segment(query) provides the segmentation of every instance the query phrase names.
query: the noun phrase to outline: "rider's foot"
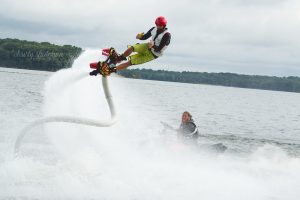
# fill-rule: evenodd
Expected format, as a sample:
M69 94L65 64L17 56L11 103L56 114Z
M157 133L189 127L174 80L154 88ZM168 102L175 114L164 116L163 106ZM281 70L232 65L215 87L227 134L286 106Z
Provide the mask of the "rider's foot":
M118 55L117 60L119 62L125 61L128 59L122 54L120 55Z

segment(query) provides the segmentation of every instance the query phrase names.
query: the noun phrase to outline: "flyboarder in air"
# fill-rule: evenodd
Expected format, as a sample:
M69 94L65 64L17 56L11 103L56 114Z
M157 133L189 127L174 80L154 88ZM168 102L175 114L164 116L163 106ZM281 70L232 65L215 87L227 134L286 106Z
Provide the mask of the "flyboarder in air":
M152 27L146 34L142 33L137 34L136 39L142 40L146 40L151 37L150 42L146 43L136 44L128 47L128 48L124 53L120 55L112 48L103 50L103 53L108 56L107 60L103 62L91 63L90 67L94 69L90 74L95 76L99 73L103 75L103 76L107 76L114 72L125 69L132 65L137 65L145 63L153 60L163 55L164 50L167 48L170 43L171 38L171 34L167 30L167 21L165 17L159 15L155 21L156 27ZM127 62L120 63L125 60ZM116 66L119 62L120 64ZM135 52L135 54L131 53Z

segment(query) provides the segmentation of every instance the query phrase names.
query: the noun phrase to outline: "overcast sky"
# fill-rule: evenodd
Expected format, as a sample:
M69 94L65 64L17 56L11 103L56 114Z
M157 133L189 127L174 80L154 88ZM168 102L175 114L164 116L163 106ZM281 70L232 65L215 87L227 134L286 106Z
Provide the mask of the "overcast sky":
M164 56L148 64L138 67L148 67L172 70L180 70L218 72L228 72L248 74L287 76L300 76L300 0L183 0L179 1L173 0L154 0L148 1L138 0L11 0L0 0L0 38L14 38L38 41L47 41L57 44L69 44L87 48L115 47L118 51L123 52L128 44L134 44L138 42L135 37L138 32L145 32L154 26L154 19L161 14L167 18L169 31L172 35L171 43Z

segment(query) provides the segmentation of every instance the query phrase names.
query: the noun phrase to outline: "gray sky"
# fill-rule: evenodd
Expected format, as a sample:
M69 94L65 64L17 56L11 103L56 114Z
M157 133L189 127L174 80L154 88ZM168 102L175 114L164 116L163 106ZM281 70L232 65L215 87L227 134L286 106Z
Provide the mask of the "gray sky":
M16 38L37 41L47 41L58 44L69 44L87 48L93 48L114 47L121 52L126 49L126 45L140 42L135 39L137 32L146 32L154 25L154 21L157 16L162 15L168 19L168 26L172 36L171 43L164 56L150 63L138 67L149 67L158 69L217 72L229 72L247 74L286 76L300 76L300 0L184 0L178 1L154 0L150 1L134 0L0 0L0 38Z

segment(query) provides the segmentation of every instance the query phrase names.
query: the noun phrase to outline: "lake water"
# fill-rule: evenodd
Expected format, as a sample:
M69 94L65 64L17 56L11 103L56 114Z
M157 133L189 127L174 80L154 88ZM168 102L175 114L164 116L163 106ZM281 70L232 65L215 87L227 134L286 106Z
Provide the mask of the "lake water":
M98 59L98 52L88 50L76 60L71 69L62 70L55 73L0 68L0 150L0 199L165 199L220 199L224 200L245 199L300 199L300 94L294 93L202 85L128 79L116 76L109 77L110 88L115 102L118 114L118 123L112 127L100 128L75 124L53 123L33 128L27 134L22 141L18 157L14 157L14 147L16 139L25 126L42 117L67 115L73 117L89 118L98 120L109 119L109 110L102 90L101 77L86 77L82 79L75 79L78 75L89 72L88 63ZM221 143L228 148L223 153L201 148L196 150L178 143L175 132L165 130L161 122L165 122L176 128L179 126L182 112L187 110L191 113L200 130L199 147Z

